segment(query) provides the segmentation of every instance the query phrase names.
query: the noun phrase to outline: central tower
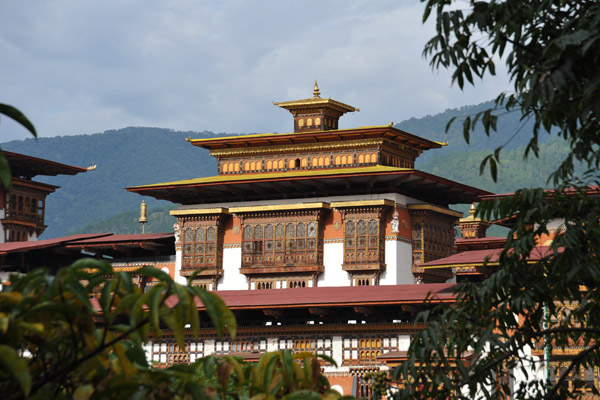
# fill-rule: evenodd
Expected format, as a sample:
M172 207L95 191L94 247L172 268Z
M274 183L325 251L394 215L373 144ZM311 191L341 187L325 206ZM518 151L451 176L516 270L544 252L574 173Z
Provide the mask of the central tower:
M338 122L340 117L347 112L361 111L359 109L332 99L321 99L318 85L315 79L313 94L313 98L283 102L274 102L273 104L291 112L294 117L294 132L303 132L333 130L338 129Z

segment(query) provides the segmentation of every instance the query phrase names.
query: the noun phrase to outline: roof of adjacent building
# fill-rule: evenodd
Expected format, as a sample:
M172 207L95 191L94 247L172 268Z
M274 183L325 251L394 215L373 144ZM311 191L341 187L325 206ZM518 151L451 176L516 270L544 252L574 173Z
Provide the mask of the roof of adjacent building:
M506 237L485 237L481 238L471 238L469 239L459 238L454 241L458 251L476 250L489 249L499 249L503 248L506 243Z
M449 204L470 203L489 192L421 171L413 169L384 166L307 170L286 172L233 175L224 175L130 187L129 191L182 204L218 203L243 200L248 201L281 198L283 192L289 198L303 198L315 196L336 196L360 194L398 193L445 206Z
M33 250L65 245L70 242L112 235L109 233L99 233L97 234L81 234L49 239L33 241L0 243L0 255L11 253L27 252Z
M424 263L419 266L421 268L454 268L463 267L482 266L486 261L488 265L498 265L500 253L504 250L501 248L494 248L492 249L487 249L466 251L452 255L451 256ZM540 260L552 254L553 249L549 246L536 246L531 252L527 260L531 262Z
M81 234L49 239L33 241L0 243L0 255L4 255L12 253L22 253L55 247L70 248L75 248L110 247L115 246L124 247L131 246L138 247L146 243L159 244L170 239L174 239L174 233L142 234L131 234L115 235L111 233L97 233L93 234Z
M73 241L68 244L70 245L96 245L110 243L123 243L136 242L152 241L174 237L174 232L168 233L159 233L137 234L111 234L85 239Z
M53 176L60 175L75 175L79 173L86 172L86 168L77 167L27 155L6 151L2 151L9 163L11 170L12 176L25 176L29 178L39 175Z

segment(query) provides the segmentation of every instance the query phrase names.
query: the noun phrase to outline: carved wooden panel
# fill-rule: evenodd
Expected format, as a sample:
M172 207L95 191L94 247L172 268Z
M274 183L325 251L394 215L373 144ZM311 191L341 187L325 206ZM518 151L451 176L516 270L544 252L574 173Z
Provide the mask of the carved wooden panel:
M265 272L274 273L299 272L298 267L307 266L317 266L322 267L323 261L323 237L319 210L308 210L310 211L276 212L263 212L243 216L242 241L242 268L268 268Z

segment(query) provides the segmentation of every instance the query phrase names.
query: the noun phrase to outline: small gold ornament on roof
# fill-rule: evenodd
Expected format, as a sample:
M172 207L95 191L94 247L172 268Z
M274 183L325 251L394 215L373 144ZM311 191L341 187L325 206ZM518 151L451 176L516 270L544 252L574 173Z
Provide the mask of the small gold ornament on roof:
M145 223L149 222L148 221L147 214L147 208L146 204L144 200L142 200L142 202L140 206L140 214L139 223L143 224L142 225L142 232L144 235L145 231Z
M320 98L320 89L319 91L317 80L315 80L313 93L314 97L319 98Z

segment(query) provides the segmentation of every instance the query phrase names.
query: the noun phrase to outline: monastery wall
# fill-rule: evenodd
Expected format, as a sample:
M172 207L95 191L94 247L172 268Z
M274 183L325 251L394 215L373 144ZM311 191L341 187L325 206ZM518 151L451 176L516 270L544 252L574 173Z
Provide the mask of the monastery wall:
M327 287L346 286L415 284L414 266L415 250L421 260L423 249L428 249L426 236L421 235L415 243L415 228L411 207L443 209L397 193L376 194L244 202L215 203L180 206L172 213L179 218L180 242L176 246L176 261L174 275L177 280L183 282L191 267L202 268L209 256L212 263L196 283L211 290L244 290L323 286ZM205 235L199 243L194 232L212 230L214 245ZM217 246L210 255L197 257L198 249ZM287 231L279 240L272 231L277 226ZM348 237L348 229L357 229L356 236ZM249 238L244 235L255 235L255 228L260 236ZM303 229L314 229L318 232L308 233ZM185 262L185 251L191 252ZM295 232L289 237L289 228ZM268 229L272 239L266 237ZM442 251L438 244L436 249Z

